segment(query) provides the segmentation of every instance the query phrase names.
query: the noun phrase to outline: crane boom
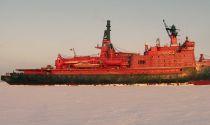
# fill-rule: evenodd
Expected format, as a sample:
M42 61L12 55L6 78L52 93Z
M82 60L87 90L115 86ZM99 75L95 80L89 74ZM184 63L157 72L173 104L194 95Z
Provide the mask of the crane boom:
M170 36L169 27L167 25L164 19L163 21L164 25L168 35L169 35L170 38Z

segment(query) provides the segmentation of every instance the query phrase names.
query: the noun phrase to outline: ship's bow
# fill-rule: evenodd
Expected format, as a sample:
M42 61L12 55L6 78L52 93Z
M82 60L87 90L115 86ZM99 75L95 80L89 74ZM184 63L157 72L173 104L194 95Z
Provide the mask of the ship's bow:
M6 75L1 75L1 81L6 81L4 82L10 83L11 79L10 81L11 77L12 76Z

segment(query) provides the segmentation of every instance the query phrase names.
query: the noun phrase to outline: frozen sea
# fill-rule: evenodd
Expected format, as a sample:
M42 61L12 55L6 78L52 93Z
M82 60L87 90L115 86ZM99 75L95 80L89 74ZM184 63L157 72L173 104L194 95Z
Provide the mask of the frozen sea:
M0 84L0 124L3 125L210 125L210 86L138 86L132 85L134 86L12 86L2 82Z

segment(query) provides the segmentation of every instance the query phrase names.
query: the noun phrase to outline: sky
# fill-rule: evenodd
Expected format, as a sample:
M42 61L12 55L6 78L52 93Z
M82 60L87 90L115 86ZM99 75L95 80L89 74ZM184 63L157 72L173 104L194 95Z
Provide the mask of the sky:
M195 53L197 58L201 52L207 55L210 55L210 13L210 0L126 0L0 0L0 74L7 72L10 72L17 68L39 68L47 65L48 64L54 65L54 61L59 53L65 56L72 56L73 54L69 49L74 48L77 55L88 55L97 54L99 51L93 47L101 43L107 19L111 20L111 38L114 45L124 51L143 53L144 49L144 44L155 45L156 38L160 38L162 45L169 44L169 40L162 21L164 18L169 25L175 24L180 29L179 38L180 42L184 42L186 35L191 40L196 42L196 46Z

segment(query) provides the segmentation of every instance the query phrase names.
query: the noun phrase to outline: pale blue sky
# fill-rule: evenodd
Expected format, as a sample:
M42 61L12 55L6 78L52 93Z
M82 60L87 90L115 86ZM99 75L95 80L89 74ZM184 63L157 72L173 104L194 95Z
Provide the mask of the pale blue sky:
M181 30L179 39L183 41L187 35L192 40L196 42L196 55L203 53L210 55L210 37L209 33L210 25L210 0L0 0L0 73L9 72L16 68L37 68L49 64L54 65L54 60L59 52L64 55L72 55L69 49L74 47L78 55L94 54L99 52L93 47L101 42L107 19L111 19L112 29L112 40L113 44L128 51L135 52L143 52L145 41L152 46L158 36L161 40L162 44L168 44L169 39L163 27L162 19L165 19L169 25L174 24Z

